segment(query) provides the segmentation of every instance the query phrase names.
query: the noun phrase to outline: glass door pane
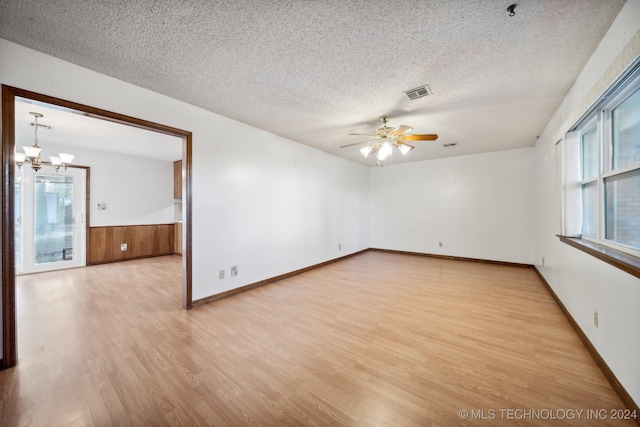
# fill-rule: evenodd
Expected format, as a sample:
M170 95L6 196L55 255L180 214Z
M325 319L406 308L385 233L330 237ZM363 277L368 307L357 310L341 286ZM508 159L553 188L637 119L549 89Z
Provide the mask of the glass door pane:
M74 208L74 177L57 174L36 173L34 183L34 258L35 264L40 264L73 260L75 227Z
M16 274L24 274L85 266L86 225L84 220L86 207L86 170L70 167L66 170L57 171L49 165L43 165L41 170L37 172L25 164L22 169L22 178L16 177L17 187L16 192L21 196L20 221L16 221Z

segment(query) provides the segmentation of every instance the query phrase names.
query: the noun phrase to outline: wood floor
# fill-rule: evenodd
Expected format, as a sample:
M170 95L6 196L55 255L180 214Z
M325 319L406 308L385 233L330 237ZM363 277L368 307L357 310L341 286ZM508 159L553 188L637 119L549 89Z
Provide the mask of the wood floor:
M609 411L623 406L532 269L383 253L371 251L279 282L187 311L181 309L180 258L171 256L19 277L17 287L19 366L0 372L0 426L125 426L203 425L226 426L261 425L319 426L588 425L635 425L634 421L612 422Z

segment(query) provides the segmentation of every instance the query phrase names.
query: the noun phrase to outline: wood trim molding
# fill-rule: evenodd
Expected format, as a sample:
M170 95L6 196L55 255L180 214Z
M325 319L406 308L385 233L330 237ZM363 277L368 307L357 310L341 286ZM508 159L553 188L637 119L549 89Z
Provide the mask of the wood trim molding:
M365 249L357 252L317 264L293 271L257 282L210 296L193 301L193 307L197 307L202 305L222 299L260 287L309 271L364 253L371 249Z
M13 185L15 134L15 98L20 97L68 108L88 116L121 124L159 132L181 138L185 177L183 181L184 236L183 259L183 308L190 309L192 305L192 255L191 246L192 240L191 213L192 205L191 200L192 136L191 132L82 104L2 84L2 225L2 332L3 356L0 362L0 370L14 366L17 360L15 313L15 284L14 233L13 229L14 209Z
M632 411L636 411L639 416L636 420L636 424L640 426L640 408L635 402L619 381L583 331L544 277L538 269L534 267L536 273L565 316L576 333L614 390L618 395L626 408Z
M634 256L610 247L578 238L568 237L557 235L560 241L597 258L640 279L640 259Z
M193 307L192 294L192 133L188 132L185 136L183 142L183 164L184 176L182 182L183 218L183 245L182 250L183 280L183 297L182 306L185 310L189 310Z
M2 362L0 368L4 369L14 366L17 361L16 338L15 285L14 206L14 176L15 164L14 160L15 134L15 92L10 88L3 85L2 90L2 345Z
M491 260L483 259L462 257L428 253L416 252L405 251L386 249L374 248L370 248L370 250L390 253L407 255L429 257L443 259L463 261L491 264L515 267L528 268L533 268L533 265L529 264L517 263L512 262Z

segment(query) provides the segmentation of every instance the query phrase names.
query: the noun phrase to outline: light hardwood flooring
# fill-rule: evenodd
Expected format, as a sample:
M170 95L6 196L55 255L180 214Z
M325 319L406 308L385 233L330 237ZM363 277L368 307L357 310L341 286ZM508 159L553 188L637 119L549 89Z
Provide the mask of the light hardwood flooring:
M636 425L632 422L587 418L587 409L608 411L623 406L557 306L532 269L428 258L371 251L285 280L187 311L181 309L180 258L171 256L19 277L17 283L18 343L19 365L0 373L1 426L125 426L204 425L227 426L262 425L322 426L585 425ZM586 410L574 420L540 420L525 418L532 410L558 417L566 410ZM469 410L469 420L460 419L460 410Z

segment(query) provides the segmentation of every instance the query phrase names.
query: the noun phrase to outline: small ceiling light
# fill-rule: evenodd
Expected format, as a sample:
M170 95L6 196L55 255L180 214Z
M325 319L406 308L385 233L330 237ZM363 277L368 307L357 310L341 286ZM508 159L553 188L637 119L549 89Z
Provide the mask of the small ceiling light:
M509 16L511 17L515 16L515 9L517 5L518 4L511 4L507 9L508 13L509 11Z

